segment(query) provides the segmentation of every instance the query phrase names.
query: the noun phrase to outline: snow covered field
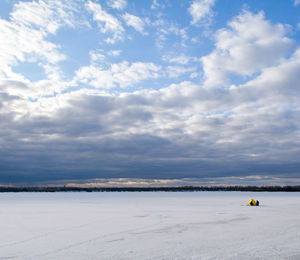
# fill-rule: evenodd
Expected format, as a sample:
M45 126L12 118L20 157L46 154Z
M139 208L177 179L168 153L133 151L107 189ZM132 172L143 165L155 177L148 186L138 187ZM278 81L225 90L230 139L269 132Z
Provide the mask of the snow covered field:
M66 193L0 193L0 259L300 259L300 193L206 192L189 192L167 193L161 192L137 193L77 193L70 192ZM261 207L250 207L244 206L250 198L259 199Z

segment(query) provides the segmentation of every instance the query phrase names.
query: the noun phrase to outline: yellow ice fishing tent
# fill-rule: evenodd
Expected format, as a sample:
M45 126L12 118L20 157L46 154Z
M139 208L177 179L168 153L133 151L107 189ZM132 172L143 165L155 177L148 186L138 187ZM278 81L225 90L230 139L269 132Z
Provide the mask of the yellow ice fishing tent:
M256 201L253 199L251 199L249 200L247 205L250 206L256 206Z

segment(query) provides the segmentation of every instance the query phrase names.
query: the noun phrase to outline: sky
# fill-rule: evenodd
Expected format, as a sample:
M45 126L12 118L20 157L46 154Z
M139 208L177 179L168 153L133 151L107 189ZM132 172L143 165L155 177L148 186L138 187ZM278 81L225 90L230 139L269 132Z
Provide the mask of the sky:
M191 185L204 183L229 184L300 184L300 0L234 0L147 0L143 1L131 0L38 0L32 1L0 0L0 185L21 184L54 183L58 184L81 183L145 184L187 183Z

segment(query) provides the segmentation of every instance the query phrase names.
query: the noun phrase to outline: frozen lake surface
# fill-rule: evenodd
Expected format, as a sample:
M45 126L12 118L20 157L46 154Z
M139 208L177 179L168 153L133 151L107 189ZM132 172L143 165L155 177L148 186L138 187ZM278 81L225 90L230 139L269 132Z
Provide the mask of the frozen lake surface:
M67 193L0 193L0 259L185 259L300 259L300 193L262 193L240 192L188 192L166 193L162 192L130 193L99 193L69 192ZM250 198L258 199L261 204L258 208L245 206Z

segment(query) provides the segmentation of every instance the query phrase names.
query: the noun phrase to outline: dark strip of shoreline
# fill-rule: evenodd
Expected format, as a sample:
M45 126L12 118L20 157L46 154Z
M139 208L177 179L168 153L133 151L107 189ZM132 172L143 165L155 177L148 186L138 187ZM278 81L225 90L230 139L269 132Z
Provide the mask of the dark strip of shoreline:
M205 186L189 186L167 187L63 187L4 187L0 187L0 192L183 192L208 191L226 191L265 192L300 192L300 185L295 186L213 186L209 187Z

